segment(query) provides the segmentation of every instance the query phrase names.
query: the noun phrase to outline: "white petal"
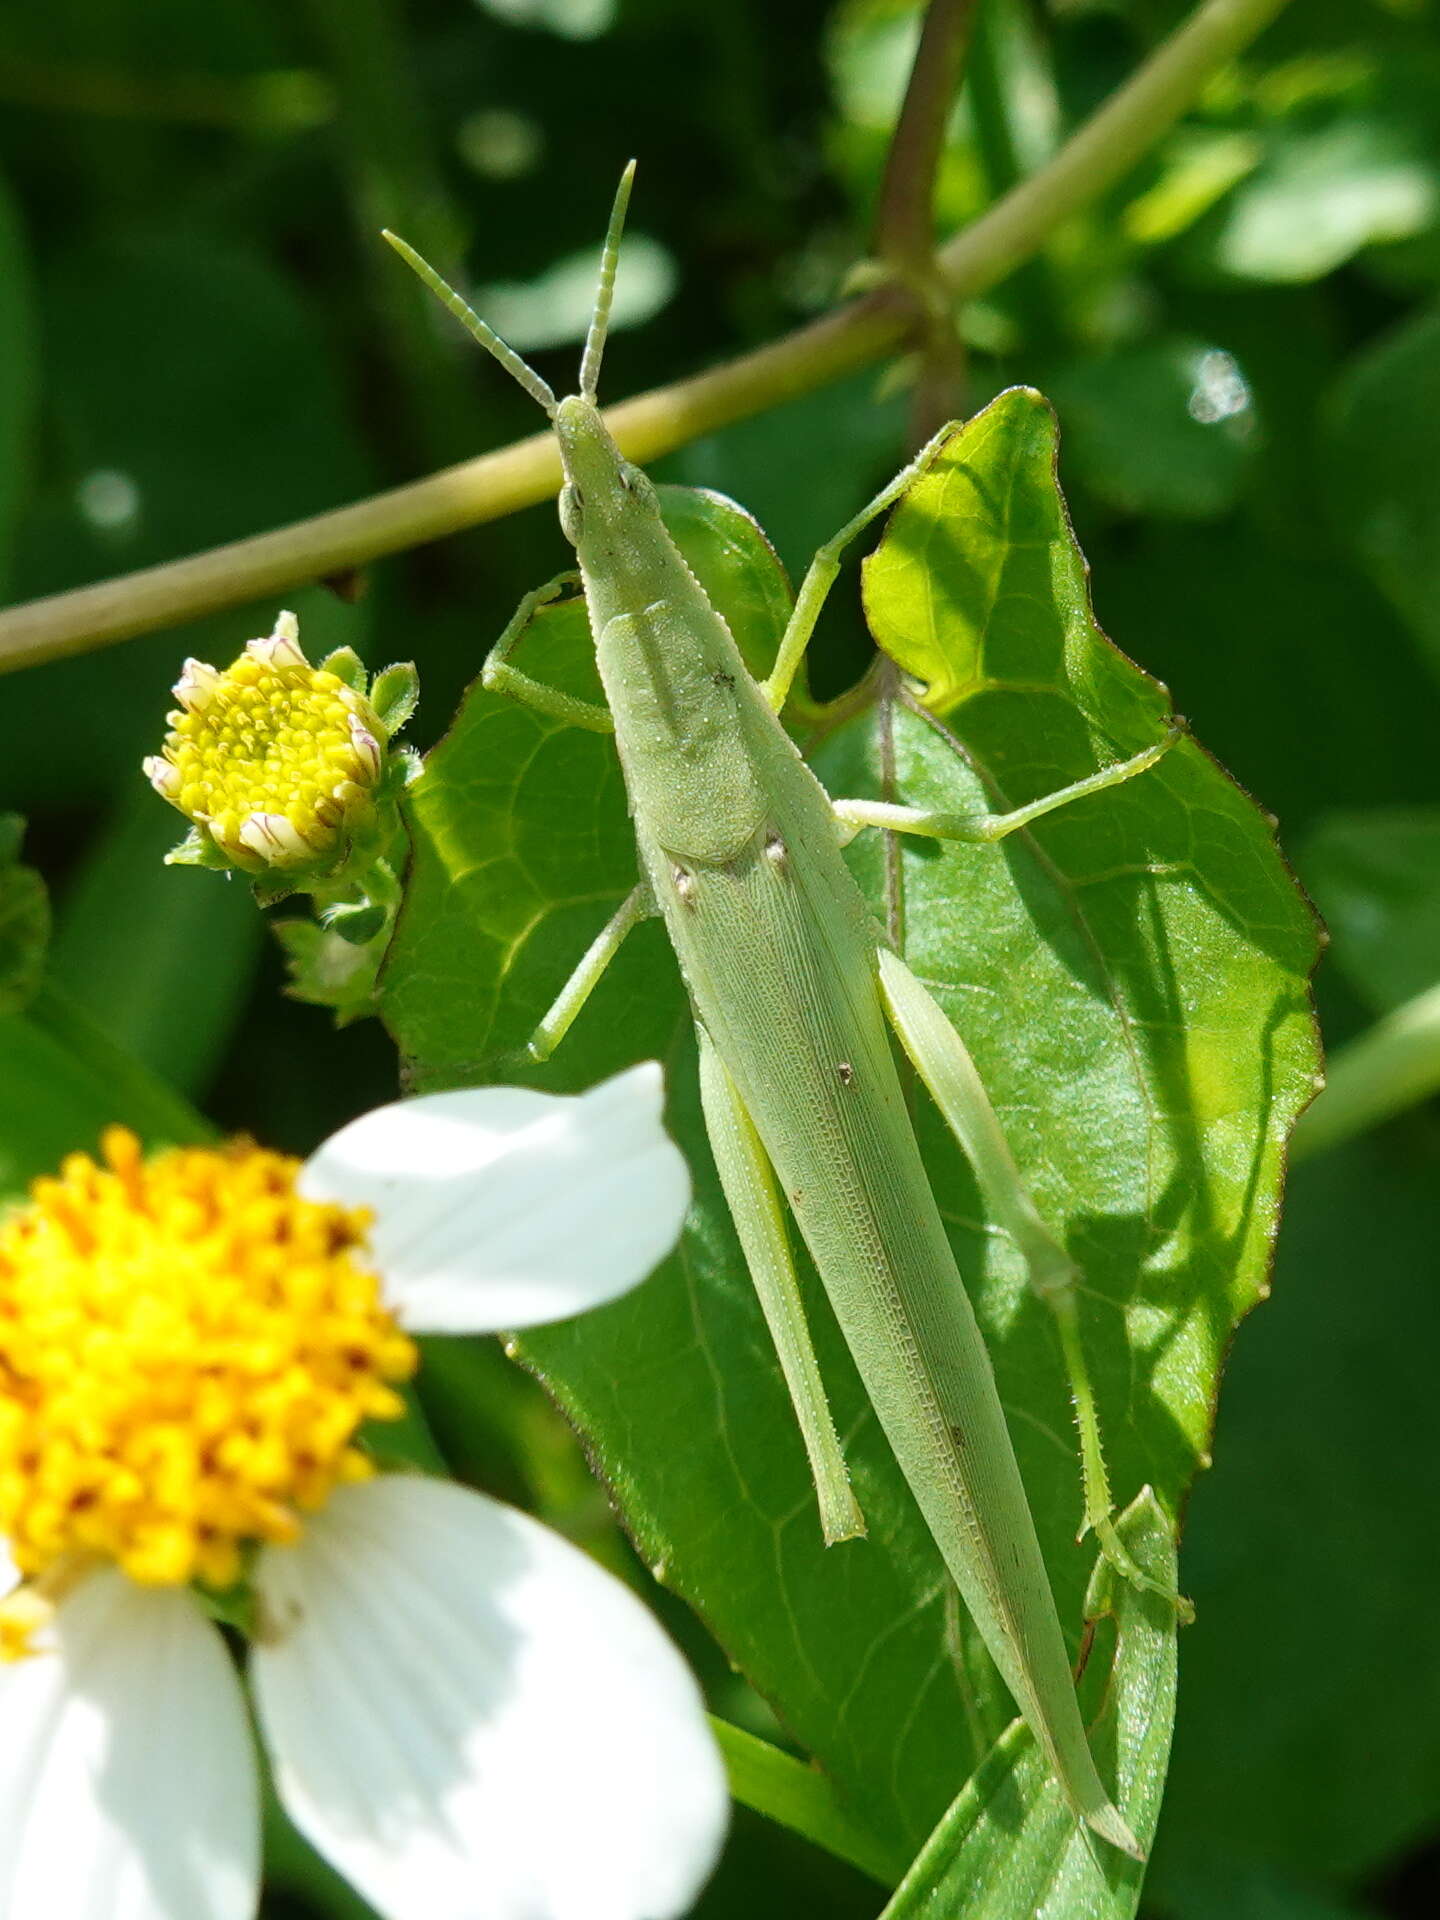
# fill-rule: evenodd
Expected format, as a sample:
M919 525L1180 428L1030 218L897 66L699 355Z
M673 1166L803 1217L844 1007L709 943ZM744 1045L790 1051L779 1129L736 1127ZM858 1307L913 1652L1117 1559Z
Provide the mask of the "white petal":
M7 1594L19 1583L21 1576L12 1559L6 1544L0 1540L0 1598ZM3 1728L0 1728L0 1738L3 1738Z
M200 713L210 702L222 676L213 666L192 657L185 659L180 678L172 689L173 694L188 712Z
M257 1771L238 1683L219 1635L183 1589L142 1589L119 1574L104 1570L88 1578L61 1603L55 1626L55 1650L0 1668L0 1912L9 1920L252 1920L259 1885Z
M309 665L299 643L298 620L293 613L281 612L277 617L273 633L269 637L252 639L246 645L246 652L263 663L274 666Z
M375 737L356 716L351 715L348 722L348 729L350 740L365 779L372 783L378 780L382 764L380 749Z
M238 828L237 838L243 848L277 866L298 864L311 857L314 851L285 814L272 811L256 811L246 816Z
M276 1637L255 1647L251 1680L281 1799L295 1823L386 1920L668 1920L688 1909L718 1852L728 1805L723 1773L692 1676L645 1607L620 1583L539 1522L450 1483L396 1475L339 1491L294 1548L263 1550L256 1577Z
M516 1088L481 1088L431 1095L381 1108L348 1125L321 1146L301 1175L300 1190L310 1197L372 1207L377 1216L370 1243L390 1306L407 1327L422 1332L488 1332L562 1319L612 1299L640 1282L674 1244L689 1202L689 1177L683 1158L663 1131L661 1069L652 1061L573 1098Z
M161 756L147 756L142 761L142 771L156 792L168 800L177 799L182 785L179 769Z

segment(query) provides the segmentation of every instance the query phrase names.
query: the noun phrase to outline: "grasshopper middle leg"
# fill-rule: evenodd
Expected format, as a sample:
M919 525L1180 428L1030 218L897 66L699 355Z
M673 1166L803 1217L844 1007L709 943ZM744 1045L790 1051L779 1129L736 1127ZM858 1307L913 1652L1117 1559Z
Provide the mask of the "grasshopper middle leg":
M964 814L865 800L842 799L833 803L833 812L846 840L867 826L939 839L984 843L995 842L1078 799L1124 783L1154 766L1184 733L1183 722L1172 724L1164 736L1126 759L1112 764L1022 806L1002 813Z

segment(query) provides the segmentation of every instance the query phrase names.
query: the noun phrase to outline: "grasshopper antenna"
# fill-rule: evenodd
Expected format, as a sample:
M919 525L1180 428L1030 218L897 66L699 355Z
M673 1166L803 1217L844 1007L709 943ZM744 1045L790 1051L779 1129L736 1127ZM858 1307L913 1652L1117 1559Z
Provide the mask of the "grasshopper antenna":
M549 386L508 343L475 312L408 243L389 230L382 230L382 237L438 298L479 344L495 358L543 409L553 420L557 407L556 397Z
M636 169L636 163L632 158L622 174L612 208L604 244L594 309L583 353L580 376L580 394L592 402L596 402L599 372L610 319L620 242Z

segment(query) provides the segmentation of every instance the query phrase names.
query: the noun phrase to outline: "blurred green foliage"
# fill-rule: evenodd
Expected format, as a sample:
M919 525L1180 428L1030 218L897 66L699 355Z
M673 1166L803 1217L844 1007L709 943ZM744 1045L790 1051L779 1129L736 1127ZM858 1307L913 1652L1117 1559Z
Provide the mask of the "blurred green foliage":
M632 151L642 160L635 215L651 316L611 342L606 391L617 398L773 337L830 303L869 241L868 219L916 25L908 0L699 5L693 0L349 0L53 0L0 16L0 573L11 599L65 588L314 512L535 428L529 404L438 321L373 236L389 220L469 286L524 288L541 372L566 382L579 328L566 263L593 250L611 180ZM1048 390L1060 414L1062 476L1106 631L1175 695L1202 740L1279 821L1337 935L1319 1002L1334 1040L1440 977L1434 883L1440 698L1440 122L1435 0L1299 0L1136 172L958 320L971 352L956 408L969 414L1016 380ZM1317 1920L1433 1913L1440 1872L1440 1656L1433 1629L1440 1397L1434 1392L1440 1133L1422 1110L1298 1174L1280 1238L1274 1300L1242 1331L1222 1397L1214 1469L1194 1495L1181 1566L1200 1619L1182 1638L1176 1751L1147 1902L1175 1920ZM298 1149L394 1088L394 1050L373 1021L336 1035L321 1012L282 999L283 968L238 887L156 864L170 818L139 784L184 654L222 661L274 621L271 602L4 680L0 808L23 812L56 908L50 984L0 1017L0 1174L8 1188L109 1117L169 1138L193 1124L168 1082L225 1125ZM947 232L1037 164L1183 11L1177 0L989 0L942 164L938 216ZM516 600L568 559L548 508L292 596L312 658L339 644L421 666L420 746L433 745ZM729 491L759 516L793 573L907 452L904 382L876 372L791 403L671 455L661 477ZM575 1449L532 1384L486 1349L436 1387L436 1427L462 1470L628 1561ZM810 1911L873 1916L883 1897L860 1875L747 1815L700 1910L710 1920ZM869 648L852 581L825 622L811 674L825 696L855 680ZM776 1731L683 1607L657 1597L726 1715ZM274 1915L340 1911L302 1865L273 1897ZM454 1409L480 1392L485 1416L467 1426Z

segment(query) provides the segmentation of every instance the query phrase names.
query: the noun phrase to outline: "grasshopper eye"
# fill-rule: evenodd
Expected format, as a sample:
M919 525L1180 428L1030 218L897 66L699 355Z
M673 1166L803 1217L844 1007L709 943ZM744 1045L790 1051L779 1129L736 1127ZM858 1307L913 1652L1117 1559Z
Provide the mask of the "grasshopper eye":
M562 487L558 501L559 518L564 535L572 545L578 545L584 529L584 516L583 503L578 490L571 484L567 483Z
M655 504L657 499L653 485L648 476L640 467L625 461L620 468L620 480L627 492L637 499L647 504Z

